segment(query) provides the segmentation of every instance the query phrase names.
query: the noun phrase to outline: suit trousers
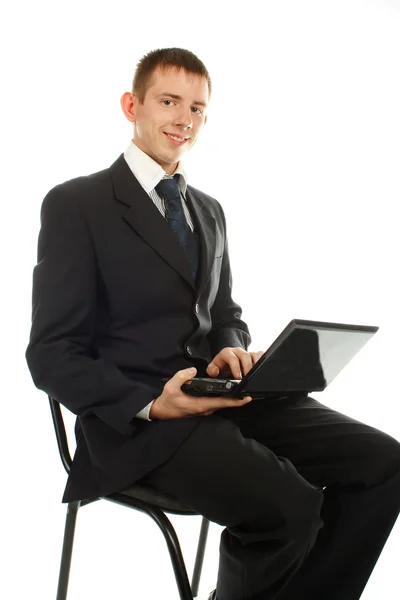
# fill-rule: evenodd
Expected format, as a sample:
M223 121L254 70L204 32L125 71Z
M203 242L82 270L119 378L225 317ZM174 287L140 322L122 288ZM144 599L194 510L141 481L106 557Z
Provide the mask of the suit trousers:
M400 443L390 435L331 409L305 394L282 399L260 399L238 408L221 409L206 417L193 417L199 422L194 430L169 460L141 480L175 496L212 521L225 527L221 534L216 600L355 600L359 599L400 511Z

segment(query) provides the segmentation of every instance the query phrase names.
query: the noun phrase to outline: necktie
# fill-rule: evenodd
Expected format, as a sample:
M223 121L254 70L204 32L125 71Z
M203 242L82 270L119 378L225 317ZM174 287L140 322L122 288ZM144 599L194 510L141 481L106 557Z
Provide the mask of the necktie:
M175 174L173 178L162 179L156 187L156 191L164 198L166 207L166 217L168 222L178 239L190 264L193 277L196 278L197 266L197 258L195 245L195 241L191 230L184 214L181 198L180 190L178 182L179 174Z

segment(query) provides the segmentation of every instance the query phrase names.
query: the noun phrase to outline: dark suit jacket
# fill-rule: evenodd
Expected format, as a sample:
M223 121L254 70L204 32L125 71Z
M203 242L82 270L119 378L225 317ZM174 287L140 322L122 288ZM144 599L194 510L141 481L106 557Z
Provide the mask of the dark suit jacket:
M111 167L87 176L75 178L54 187L43 199L38 247L38 262L33 273L33 310L31 334L26 357L35 385L79 416L76 423L77 448L63 498L64 502L104 495L123 489L166 461L204 417L148 421L134 418L137 413L162 392L162 377L171 377L180 369L196 365L199 375L206 375L205 368L215 355L226 346L240 346L247 349L251 340L246 323L241 320L242 309L231 298L231 276L224 213L218 201L188 185L186 195L189 209L200 236L200 260L197 284L193 281L186 259L173 231L135 177L121 154Z

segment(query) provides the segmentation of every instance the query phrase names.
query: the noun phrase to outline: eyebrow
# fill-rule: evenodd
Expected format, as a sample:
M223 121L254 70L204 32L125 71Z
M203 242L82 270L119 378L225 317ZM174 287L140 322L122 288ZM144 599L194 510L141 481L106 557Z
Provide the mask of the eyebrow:
M167 92L165 92L157 95L157 97L166 96L168 96L177 100L181 100L183 99L181 96ZM205 107L206 107L206 103L205 103L201 101L194 101L193 104L195 105L199 105Z

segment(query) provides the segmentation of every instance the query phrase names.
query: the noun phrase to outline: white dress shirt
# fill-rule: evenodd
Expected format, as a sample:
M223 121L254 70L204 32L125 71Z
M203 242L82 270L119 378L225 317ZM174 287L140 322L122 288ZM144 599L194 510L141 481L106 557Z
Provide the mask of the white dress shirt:
M124 153L124 157L133 174L164 217L166 214L164 199L157 194L155 188L162 179L172 178L173 176L166 173L162 167L153 159L144 152L131 140L127 148ZM187 177L180 160L174 174L180 173L179 184L183 209L187 221L192 231L194 227L187 206L186 199ZM151 421L149 415L153 400L135 416L139 418Z

